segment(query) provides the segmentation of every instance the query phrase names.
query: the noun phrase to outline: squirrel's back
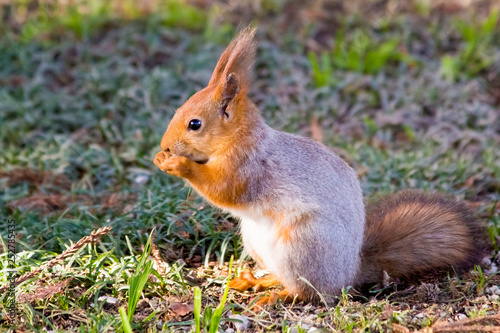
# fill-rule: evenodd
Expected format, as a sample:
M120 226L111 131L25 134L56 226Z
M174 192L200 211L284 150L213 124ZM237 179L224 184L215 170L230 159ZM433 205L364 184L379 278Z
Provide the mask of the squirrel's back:
M415 191L403 191L385 198L373 204L367 205L364 239L361 255L361 263L356 282L358 286L373 283L382 282L384 270L392 278L400 278L410 280L414 280L428 273L443 271L453 268L457 271L462 271L480 263L488 248L485 224L474 217L464 203L442 194L431 194Z

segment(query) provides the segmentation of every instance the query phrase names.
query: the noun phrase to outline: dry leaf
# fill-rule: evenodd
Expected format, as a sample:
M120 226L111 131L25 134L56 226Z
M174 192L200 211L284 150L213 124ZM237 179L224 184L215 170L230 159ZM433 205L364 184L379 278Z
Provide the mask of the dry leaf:
M171 310L176 314L180 316L184 316L194 311L194 304L178 303L174 303L170 306L170 310Z
M387 320L393 313L393 309L391 305L390 304L386 304L384 307L383 314L382 312L381 319L383 320Z
M409 329L399 324L395 323L394 323L392 324L391 325L392 331L395 333L406 333L410 332ZM385 310L384 311L385 313Z

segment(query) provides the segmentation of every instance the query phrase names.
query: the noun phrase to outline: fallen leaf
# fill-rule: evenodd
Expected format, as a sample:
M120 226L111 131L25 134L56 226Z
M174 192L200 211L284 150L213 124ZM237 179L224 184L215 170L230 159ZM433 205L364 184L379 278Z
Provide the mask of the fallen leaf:
M174 303L170 306L170 310L171 310L176 314L180 316L184 316L194 311L194 304L178 303Z
M393 309L391 305L390 304L386 304L382 313L381 318L383 320L387 320L393 313Z
M395 323L394 323L392 324L391 325L392 331L395 333L406 333L410 332L409 329L399 324Z

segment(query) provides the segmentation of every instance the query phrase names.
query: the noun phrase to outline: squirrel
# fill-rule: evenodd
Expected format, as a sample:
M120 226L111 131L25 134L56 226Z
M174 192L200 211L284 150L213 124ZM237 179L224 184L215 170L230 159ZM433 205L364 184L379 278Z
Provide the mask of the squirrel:
M257 305L273 304L279 299L286 301L295 298L306 301L317 299L318 293L332 295L338 294L347 286L359 287L383 282L385 271L391 278L412 279L432 272L469 269L480 262L487 249L484 223L476 219L464 203L442 194L428 194L414 190L400 192L367 206L366 212L359 180L354 170L342 159L324 145L311 139L275 130L266 124L257 107L248 97L256 51L255 29L248 27L239 32L220 57L207 87L196 93L175 112L161 141L161 151L155 155L154 163L163 171L182 178L210 203L239 218L244 247L253 259L272 273L258 280L248 271L228 283L230 287L241 290L253 288L256 292L280 283L284 286L284 290L259 299Z

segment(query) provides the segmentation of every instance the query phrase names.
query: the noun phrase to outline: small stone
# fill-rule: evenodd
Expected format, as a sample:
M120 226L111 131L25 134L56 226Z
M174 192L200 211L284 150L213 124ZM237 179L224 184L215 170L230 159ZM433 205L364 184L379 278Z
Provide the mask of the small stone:
M247 317L239 314L236 314L232 315L228 318L235 319L240 321L242 322L233 322L233 323L238 331L243 331L248 328L249 328L250 324L250 323Z
M137 184L141 184L139 185L145 184L149 179L150 177L151 176L142 174L135 177L134 182Z
M461 313L456 315L456 320L463 320L467 318L468 317L464 314Z
M104 301L109 304L115 304L119 302L119 300L113 297L109 296L102 296L98 298L98 301Z
M225 333L233 333L236 331L234 330L235 329L229 328L225 330Z
M308 330L311 326L307 324L303 323L297 326L294 326L290 331L290 333L298 333L298 327L300 327L302 331L303 330Z
M481 263L482 265L487 266L491 264L491 259L488 257L486 257L482 259Z
M158 303L157 299L153 299L149 301L151 308L156 309L158 307Z
M316 307L315 306L311 304L307 304L304 308L304 312L312 312L316 310Z
M500 295L500 288L497 286L496 285L486 288L486 292L487 294L496 295Z
M305 318L305 321L310 322L314 322L317 316L313 314L310 315Z
M496 264L494 263L492 263L488 269L485 269L483 273L488 275L490 274L494 274L498 272L498 268Z

